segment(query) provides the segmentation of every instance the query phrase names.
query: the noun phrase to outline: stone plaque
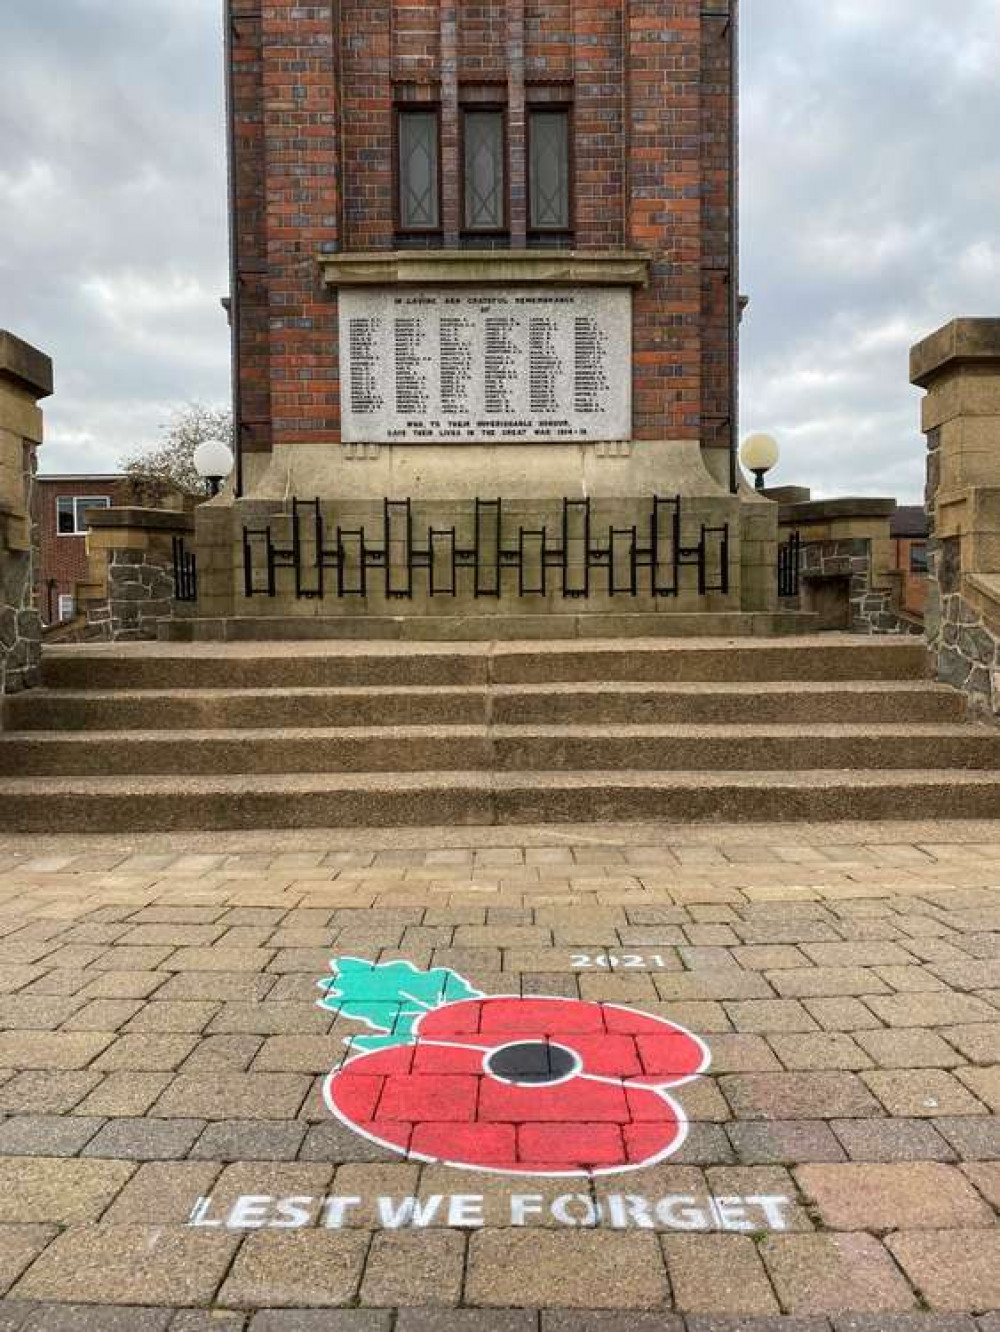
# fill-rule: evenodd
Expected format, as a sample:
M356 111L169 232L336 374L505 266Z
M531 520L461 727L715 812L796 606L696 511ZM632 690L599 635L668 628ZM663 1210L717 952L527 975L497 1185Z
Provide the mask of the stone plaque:
M631 292L612 288L573 288L406 289L382 287L340 292L340 327L343 439L347 442L503 442L619 440L631 437Z

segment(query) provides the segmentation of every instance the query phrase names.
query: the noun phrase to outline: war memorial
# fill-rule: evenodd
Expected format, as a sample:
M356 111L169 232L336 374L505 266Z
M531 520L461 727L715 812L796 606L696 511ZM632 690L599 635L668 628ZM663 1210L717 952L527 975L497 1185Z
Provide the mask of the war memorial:
M40 639L34 480L59 364L11 333L0 340L0 1332L1000 1332L1000 319L956 318L914 346L909 375L924 395L913 447L926 457L929 568L924 625L908 620L888 553L892 501L757 491L738 463L737 0L337 0L227 0L235 468L195 511L114 506L87 514L88 577L75 636Z

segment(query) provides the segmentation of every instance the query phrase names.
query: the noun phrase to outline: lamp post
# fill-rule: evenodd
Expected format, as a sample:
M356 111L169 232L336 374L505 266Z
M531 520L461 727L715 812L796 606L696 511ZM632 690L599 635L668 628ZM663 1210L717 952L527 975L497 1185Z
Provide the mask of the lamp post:
M234 458L231 450L222 439L209 439L200 444L194 452L193 461L196 472L206 483L210 497L218 496L223 480L231 473L234 463Z
M745 468L754 474L756 491L763 491L765 487L765 475L777 464L780 454L778 442L768 434L758 433L749 436L744 440L740 453L741 460Z

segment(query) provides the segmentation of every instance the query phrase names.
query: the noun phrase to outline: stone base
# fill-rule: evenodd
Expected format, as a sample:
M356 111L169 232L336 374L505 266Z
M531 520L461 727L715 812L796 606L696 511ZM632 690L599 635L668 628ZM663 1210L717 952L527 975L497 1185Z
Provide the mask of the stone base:
M190 642L313 640L505 641L564 639L700 638L775 637L813 633L819 627L815 616L795 611L786 612L675 614L587 614L444 616L365 616L267 617L177 618L160 622L160 639L165 641Z

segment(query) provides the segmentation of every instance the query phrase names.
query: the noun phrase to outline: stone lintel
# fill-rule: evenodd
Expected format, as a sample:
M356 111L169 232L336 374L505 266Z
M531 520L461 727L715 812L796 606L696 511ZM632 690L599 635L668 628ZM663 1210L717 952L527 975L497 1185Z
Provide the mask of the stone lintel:
M167 510L125 506L88 510L87 524L91 530L137 529L141 531L168 531L180 533L193 532L195 524L193 515L179 510Z
M913 347L910 356L910 381L919 387L928 388L936 377L961 365L987 367L991 366L1000 372L1000 318L958 318L947 324Z
M817 500L781 505L779 518L782 525L798 525L836 521L888 519L897 509L896 499L864 497L844 497L831 499Z
M36 400L50 396L54 390L53 365L50 357L33 346L8 331L0 329L0 379L11 381L18 387L27 392Z
M505 285L528 284L542 285L647 286L652 259L640 252L529 251L525 250L487 251L442 250L404 252L319 254L318 258L324 285L331 288L378 285Z

